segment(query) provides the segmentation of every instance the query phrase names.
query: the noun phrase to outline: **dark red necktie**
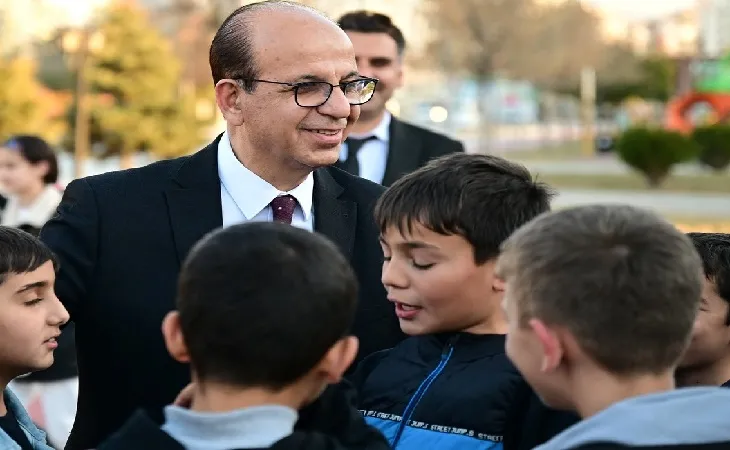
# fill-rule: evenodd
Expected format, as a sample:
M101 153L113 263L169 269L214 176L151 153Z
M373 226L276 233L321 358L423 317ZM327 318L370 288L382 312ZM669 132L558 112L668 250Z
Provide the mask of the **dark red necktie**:
M273 220L281 223L291 224L294 210L297 203L297 201L292 195L281 195L283 196L278 196L270 203L273 213Z

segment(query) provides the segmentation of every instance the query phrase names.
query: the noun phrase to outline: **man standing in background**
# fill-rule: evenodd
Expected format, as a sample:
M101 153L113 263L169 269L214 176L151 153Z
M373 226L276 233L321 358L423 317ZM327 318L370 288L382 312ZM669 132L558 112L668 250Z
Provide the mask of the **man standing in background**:
M355 11L343 15L338 21L341 28L347 33L355 48L358 70L362 75L379 79L377 90L372 100L361 107L361 115L341 151L338 167L387 187L403 175L409 173L422 166L431 159L451 153L465 151L462 143L441 134L398 120L386 110L386 104L392 97L395 90L403 85L403 60L406 43L402 32L394 25L389 17L381 14L364 11Z

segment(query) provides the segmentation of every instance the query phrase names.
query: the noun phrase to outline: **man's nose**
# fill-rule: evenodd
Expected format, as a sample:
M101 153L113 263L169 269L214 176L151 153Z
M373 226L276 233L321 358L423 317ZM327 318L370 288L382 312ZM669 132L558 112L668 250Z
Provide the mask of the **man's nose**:
M333 90L328 100L318 108L319 113L338 119L346 118L350 116L351 112L351 106L343 90L339 87L333 88Z

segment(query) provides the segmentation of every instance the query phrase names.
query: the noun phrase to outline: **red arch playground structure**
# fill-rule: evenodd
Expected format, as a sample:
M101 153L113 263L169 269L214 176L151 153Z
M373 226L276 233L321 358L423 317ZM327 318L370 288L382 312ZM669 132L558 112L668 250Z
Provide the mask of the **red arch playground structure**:
M691 92L671 100L667 106L666 115L666 128L686 133L691 132L695 127L688 114L692 107L703 103L709 105L713 112L710 123L722 122L730 118L730 94L714 93Z
M676 97L668 103L665 114L665 122L666 128L684 133L690 133L696 126L689 115L692 108L698 105L705 104L712 110L711 117L705 123L710 124L727 121L730 117L730 55L722 59L711 61L700 61L694 64L690 70L693 76L693 90L686 94Z

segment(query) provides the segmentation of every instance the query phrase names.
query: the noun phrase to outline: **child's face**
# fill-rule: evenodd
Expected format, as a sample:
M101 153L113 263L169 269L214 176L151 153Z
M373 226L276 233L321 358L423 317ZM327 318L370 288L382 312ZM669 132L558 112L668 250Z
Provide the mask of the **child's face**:
M394 304L401 328L406 334L417 335L448 331L491 332L481 330L486 326L491 326L498 322L501 326L500 299L501 292L495 291L495 284L499 284L494 277L492 261L476 266L472 245L461 236L453 235L446 236L434 232L415 222L409 234L403 236L395 226L388 227L381 237L381 244L385 257L382 270L382 281L388 293L388 299Z
M8 275L4 283L0 284L0 366L7 376L14 377L32 371L48 368L53 362L53 351L57 345L55 338L60 334L60 326L68 321L69 315L55 294L53 289L55 274L53 263L49 261L32 272Z
M691 344L685 355L680 367L699 367L707 365L711 365L720 360L730 358L730 326L727 322L730 305L727 300L720 297L711 281L705 279L703 283L702 300L699 311L694 324Z
M38 180L42 180L45 174L42 164L34 165L27 161L23 156L20 151L10 148L0 147L0 183L7 192L14 195L19 195L26 191L28 187Z

